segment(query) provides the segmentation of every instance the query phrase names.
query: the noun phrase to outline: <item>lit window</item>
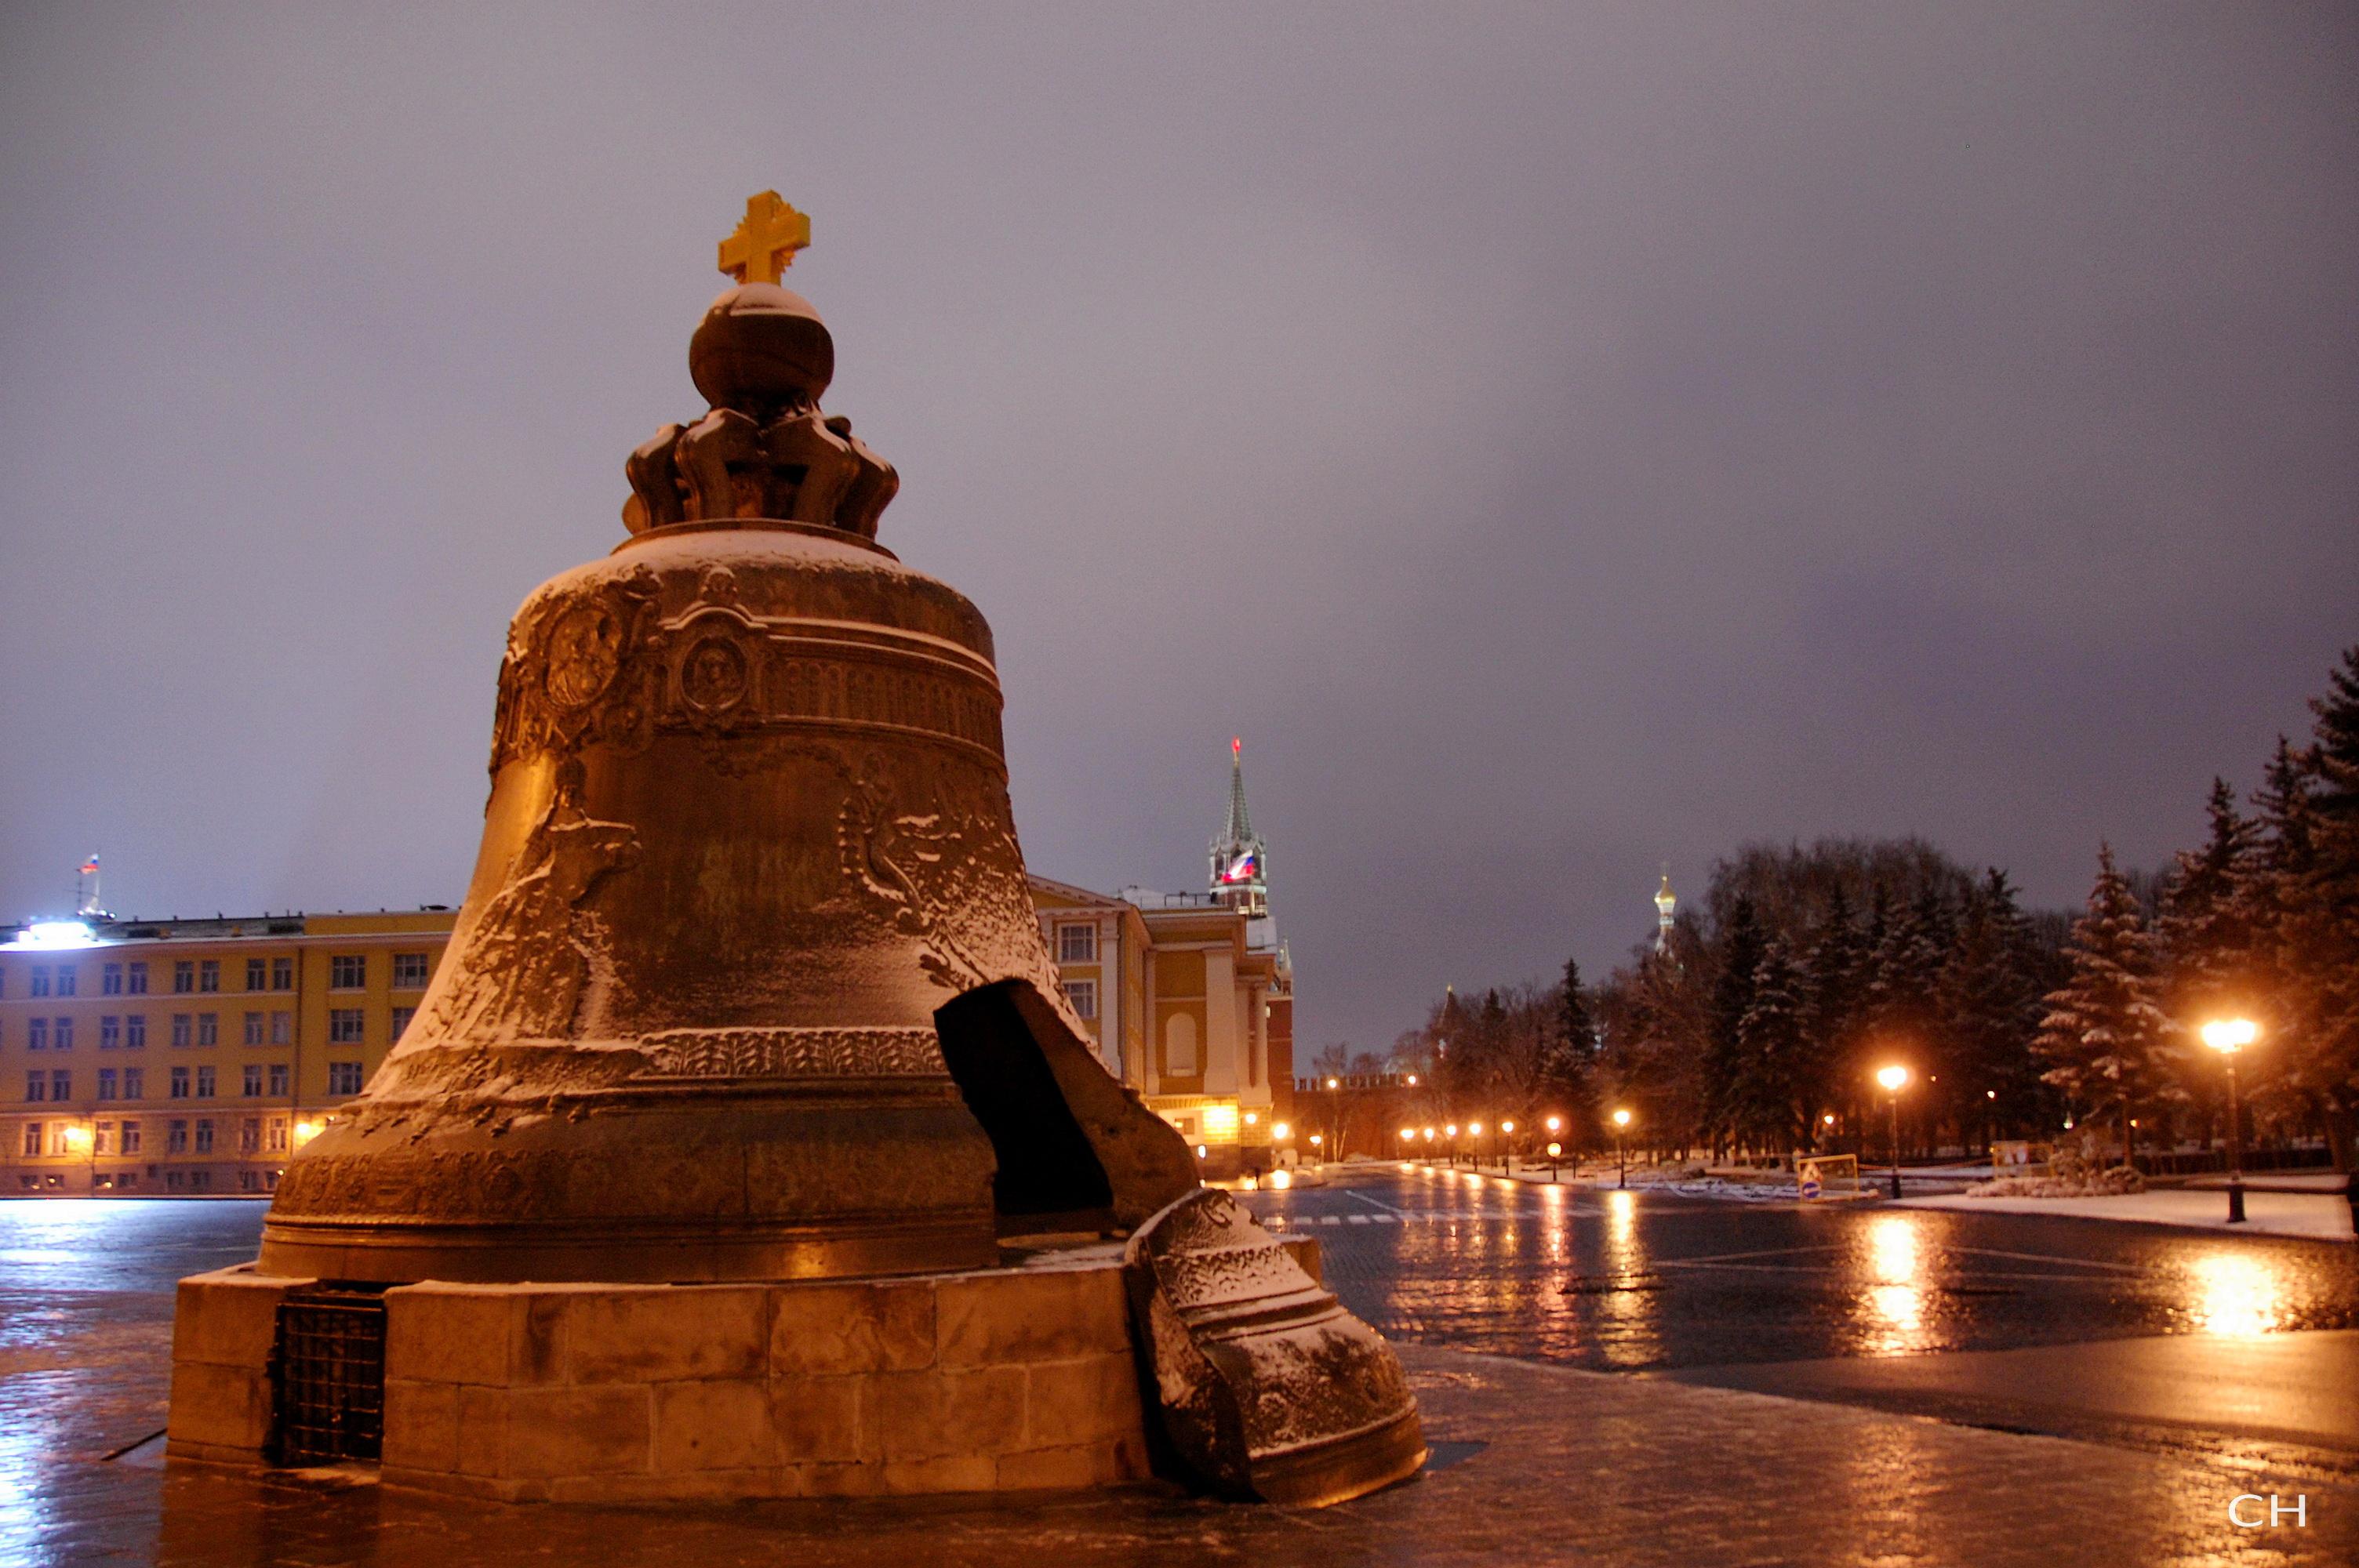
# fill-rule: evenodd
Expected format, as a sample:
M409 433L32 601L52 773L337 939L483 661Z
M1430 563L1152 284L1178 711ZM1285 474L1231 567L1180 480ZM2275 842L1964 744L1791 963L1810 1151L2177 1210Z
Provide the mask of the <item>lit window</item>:
M115 1123L103 1121L96 1124L93 1134L92 1150L93 1154L112 1154L115 1130Z
M1092 925L1072 924L1059 925L1059 962L1093 962L1097 957L1096 929Z
M366 954L357 955L337 955L331 957L330 988L336 989L364 989L366 982Z
M271 1118L267 1124L267 1150L273 1152L283 1152L288 1147L288 1130L286 1119L280 1118Z
M424 988L428 982L428 955L421 953L397 953L393 955L391 986L396 989L416 989Z
M24 1125L21 1151L24 1156L38 1156L41 1152L43 1125L38 1122L28 1122Z

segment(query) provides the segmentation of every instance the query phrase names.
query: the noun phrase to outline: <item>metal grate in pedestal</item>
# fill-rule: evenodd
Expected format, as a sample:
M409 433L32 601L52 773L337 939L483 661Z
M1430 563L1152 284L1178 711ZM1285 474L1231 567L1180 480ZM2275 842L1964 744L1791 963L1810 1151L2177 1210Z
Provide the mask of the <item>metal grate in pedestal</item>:
M383 1425L386 1312L381 1292L326 1287L290 1293L277 1307L273 1368L275 1461L281 1465L299 1466L380 1458Z

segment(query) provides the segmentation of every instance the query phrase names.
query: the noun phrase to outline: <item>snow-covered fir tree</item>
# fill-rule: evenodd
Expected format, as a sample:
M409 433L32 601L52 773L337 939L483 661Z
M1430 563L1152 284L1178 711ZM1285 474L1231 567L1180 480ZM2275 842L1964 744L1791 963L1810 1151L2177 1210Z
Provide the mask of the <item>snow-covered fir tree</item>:
M2032 1045L2049 1065L2043 1079L2063 1090L2086 1111L2114 1111L2119 1118L2124 1164L2132 1162L2131 1120L2138 1108L2177 1092L2166 1074L2165 1048L2169 1023L2158 1002L2154 941L2143 912L2106 845L2100 848L2099 872L2084 914L2075 925L2066 950L2071 973L2065 984L2044 998L2045 1014Z

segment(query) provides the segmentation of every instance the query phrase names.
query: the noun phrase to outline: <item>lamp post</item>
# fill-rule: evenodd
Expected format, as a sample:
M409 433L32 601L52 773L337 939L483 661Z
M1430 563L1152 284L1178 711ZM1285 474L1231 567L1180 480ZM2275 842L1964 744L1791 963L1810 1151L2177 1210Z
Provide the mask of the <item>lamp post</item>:
M1615 1129L1617 1161L1617 1189L1626 1189L1626 1154L1625 1135L1632 1119L1632 1113L1626 1108L1617 1108L1611 1114Z
M1512 1136L1516 1129L1514 1120L1506 1120L1501 1123L1500 1129L1503 1135L1501 1148L1502 1168L1503 1173L1511 1173L1514 1156Z
M1902 1195L1899 1164L1897 1122L1897 1097L1909 1080L1908 1067L1896 1064L1880 1068L1875 1075L1876 1081L1887 1093L1890 1119L1889 1122L1891 1163L1890 1181L1890 1195L1897 1200Z
M1443 1130L1449 1141L1447 1150L1449 1163L1454 1171L1457 1162L1459 1129L1456 1124L1446 1124Z
M1551 1138L1547 1149L1550 1161L1550 1174L1552 1183L1558 1180L1558 1165L1562 1145L1556 1139L1556 1135L1561 1130L1562 1119L1555 1114L1545 1119L1545 1126Z
M2239 1018L2210 1021L2202 1025L2200 1033L2206 1045L2223 1054L2226 1065L2230 1102L2228 1210L2228 1223L2245 1223L2245 1194L2242 1177L2242 1147L2240 1104L2236 1066L2239 1052L2257 1040L2258 1027L2252 1020Z

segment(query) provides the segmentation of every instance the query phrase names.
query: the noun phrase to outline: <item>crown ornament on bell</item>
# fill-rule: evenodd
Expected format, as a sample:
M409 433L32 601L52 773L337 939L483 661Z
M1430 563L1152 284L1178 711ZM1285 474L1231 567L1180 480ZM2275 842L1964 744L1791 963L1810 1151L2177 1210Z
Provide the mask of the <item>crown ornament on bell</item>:
M1000 1233L1050 1224L1130 1226L1196 1184L1186 1144L1099 1066L1061 993L1033 909L1010 810L991 630L963 595L903 565L875 535L898 482L893 469L820 406L834 368L834 341L811 304L777 281L810 236L809 220L765 191L719 253L734 284L712 303L690 341L690 376L710 407L630 454L623 544L535 589L513 618L499 677L484 841L446 955L412 1022L364 1093L291 1160L264 1228L264 1271L347 1280L703 1280L832 1276L973 1266L995 1260Z

